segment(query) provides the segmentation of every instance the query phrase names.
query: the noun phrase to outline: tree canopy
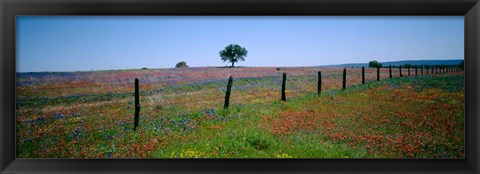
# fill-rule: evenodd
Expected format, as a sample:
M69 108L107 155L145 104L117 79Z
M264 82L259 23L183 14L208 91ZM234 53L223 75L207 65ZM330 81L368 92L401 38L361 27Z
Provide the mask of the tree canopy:
M369 68L377 68L377 67L381 68L384 66L382 64L375 60L371 60L373 61L369 61Z
M180 61L182 62L178 62L175 67L177 68L188 67L189 67L185 61Z
M245 48L240 46L240 45L235 44L231 44L227 46L223 50L219 51L219 54L222 60L225 62L227 61L232 63L231 67L234 67L234 63L240 61L245 61L245 57L246 57L248 52Z

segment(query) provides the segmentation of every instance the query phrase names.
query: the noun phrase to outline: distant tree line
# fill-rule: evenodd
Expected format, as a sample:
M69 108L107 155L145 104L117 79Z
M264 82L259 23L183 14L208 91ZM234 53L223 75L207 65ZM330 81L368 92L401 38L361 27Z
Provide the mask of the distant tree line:
M376 67L382 68L385 66L383 65L377 61L375 60L371 60L373 61L369 61L368 66L370 68L378 68ZM441 64L439 65L423 65L423 66L423 67L428 68L435 66L439 68L444 68L448 66L452 66L452 64ZM402 68L414 68L415 66L415 65L409 64L404 64L403 63ZM464 60L462 60L457 66L458 68L463 70L464 68ZM392 68L397 68L401 65L391 65ZM422 65L417 65L418 66L422 66Z

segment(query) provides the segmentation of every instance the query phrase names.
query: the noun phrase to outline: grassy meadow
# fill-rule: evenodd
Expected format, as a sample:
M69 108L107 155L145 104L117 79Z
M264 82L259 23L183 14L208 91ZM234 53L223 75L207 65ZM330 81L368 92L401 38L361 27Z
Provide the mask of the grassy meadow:
M403 77L399 77L398 69L393 69L393 78L389 79L388 68L381 69L381 81L376 81L376 69L366 69L366 85L361 85L361 68L347 68L347 90L342 90L342 68L296 67L282 68L258 67L228 68L206 67L189 68L122 70L81 72L36 73L17 73L16 86L17 158L24 158L464 158L464 72L453 72L434 74L411 71L409 77L407 69L403 69ZM140 80L140 124L137 130L133 131L134 113L134 78ZM234 76L229 109L223 108L228 76ZM282 72L287 74L286 92L287 102L281 101ZM322 71L322 94L317 96L317 71Z

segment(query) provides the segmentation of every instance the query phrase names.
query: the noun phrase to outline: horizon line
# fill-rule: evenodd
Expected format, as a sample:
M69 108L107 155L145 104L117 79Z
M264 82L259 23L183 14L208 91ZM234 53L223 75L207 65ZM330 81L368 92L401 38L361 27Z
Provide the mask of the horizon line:
M142 67L140 68L133 68L117 69L113 69L85 70L63 71L35 71L15 72L18 73L75 73L90 72L111 71L120 71L141 70L152 70L173 69L182 69L180 68L173 67L161 68L154 68ZM332 67L335 66L344 66L348 65L349 66L352 64L368 64L368 62L366 63L355 63L333 64L322 65L308 66L236 66L232 68L313 68L318 67L335 68L339 68L337 67ZM378 62L381 63L401 62L410 61L414 62L425 61L450 61L465 60L463 59L429 59L425 60L400 60L396 61ZM181 67L184 68L231 68L231 67L227 65L225 66L197 66Z

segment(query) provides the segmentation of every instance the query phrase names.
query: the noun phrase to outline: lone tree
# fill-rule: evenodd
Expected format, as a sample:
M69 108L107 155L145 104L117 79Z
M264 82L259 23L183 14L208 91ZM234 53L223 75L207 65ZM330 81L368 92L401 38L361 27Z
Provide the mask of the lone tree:
M235 44L231 44L227 46L223 50L219 51L219 54L221 58L224 62L228 61L232 63L232 66L230 67L234 67L234 63L240 61L244 61L246 56L247 56L248 51L244 48L239 45Z
M178 62L175 67L178 68L189 67L185 61L180 61L182 62Z
M377 67L381 68L384 66L382 64L375 60L371 61L369 61L369 68L377 68Z

